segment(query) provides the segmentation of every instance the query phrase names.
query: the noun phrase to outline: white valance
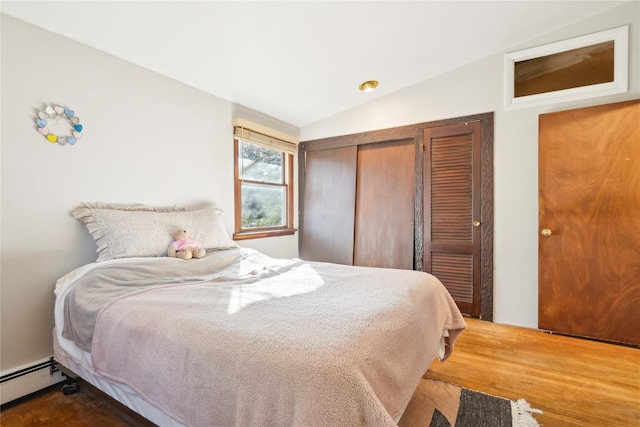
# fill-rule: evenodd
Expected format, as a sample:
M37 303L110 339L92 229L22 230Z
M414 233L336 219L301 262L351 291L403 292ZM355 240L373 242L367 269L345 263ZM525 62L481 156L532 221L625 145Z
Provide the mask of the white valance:
M233 119L234 131L234 138L254 143L271 148L277 149L292 154L296 154L299 141L296 137L292 136L280 131L240 118Z

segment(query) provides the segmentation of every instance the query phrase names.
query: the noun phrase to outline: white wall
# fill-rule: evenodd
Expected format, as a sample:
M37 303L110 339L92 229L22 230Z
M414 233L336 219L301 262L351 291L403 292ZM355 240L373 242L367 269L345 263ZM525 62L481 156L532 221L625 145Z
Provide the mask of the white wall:
M629 90L628 94L596 98L585 101L518 110L505 111L503 107L503 52L454 71L426 81L354 109L301 128L302 141L481 113L494 112L494 210L495 231L494 252L494 318L496 322L537 328L538 178L538 115L544 113L639 98L640 94L640 2L633 1L520 46L514 46L509 52L630 24L630 47Z
M56 279L72 269L96 259L96 247L83 225L68 213L82 201L96 201L166 205L210 202L225 210L224 222L228 231L233 232L233 152L232 117L236 114L295 135L298 130L99 51L2 14L1 191L1 371L9 370L52 355L53 291ZM52 144L36 131L35 114L47 104L58 104L75 110L84 127L84 135L75 146ZM272 256L288 258L297 256L297 235L240 242L243 246L256 247Z

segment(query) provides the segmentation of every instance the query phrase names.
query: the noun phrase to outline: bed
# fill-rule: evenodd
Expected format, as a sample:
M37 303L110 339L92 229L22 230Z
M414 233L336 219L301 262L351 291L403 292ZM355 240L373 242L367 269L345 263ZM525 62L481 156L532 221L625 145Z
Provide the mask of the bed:
M185 210L84 203L72 213L85 224L98 244L99 260L78 268L59 279L56 285L54 352L55 361L160 426L317 426L395 426L429 364L437 357L443 360L452 352L455 339L466 325L450 295L436 278L423 272L351 266L271 258L257 251L237 246L223 231L218 210L189 208ZM203 259L184 260L158 255L157 250L166 250L167 229L178 224L189 227L208 250ZM128 223L128 231L123 231L123 221Z

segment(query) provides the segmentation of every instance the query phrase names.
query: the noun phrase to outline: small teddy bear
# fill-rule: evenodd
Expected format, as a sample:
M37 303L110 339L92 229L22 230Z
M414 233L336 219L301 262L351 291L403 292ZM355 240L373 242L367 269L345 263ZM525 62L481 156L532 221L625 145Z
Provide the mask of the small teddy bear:
M201 258L205 256L206 252L201 243L191 238L187 230L178 229L171 233L171 236L176 240L170 244L167 253L169 257L175 257L187 260L193 258Z

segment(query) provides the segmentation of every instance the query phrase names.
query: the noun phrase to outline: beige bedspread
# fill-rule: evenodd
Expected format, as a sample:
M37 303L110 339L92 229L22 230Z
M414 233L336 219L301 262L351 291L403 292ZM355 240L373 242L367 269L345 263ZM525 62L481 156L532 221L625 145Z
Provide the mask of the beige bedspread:
M436 278L422 272L344 266L332 264L273 260L253 250L238 250L234 262L202 281L147 286L117 297L101 309L97 316L91 349L94 368L100 375L127 384L144 398L178 421L190 426L392 426L410 398L421 377L438 353L443 331L448 330L451 345L465 323L449 294Z

